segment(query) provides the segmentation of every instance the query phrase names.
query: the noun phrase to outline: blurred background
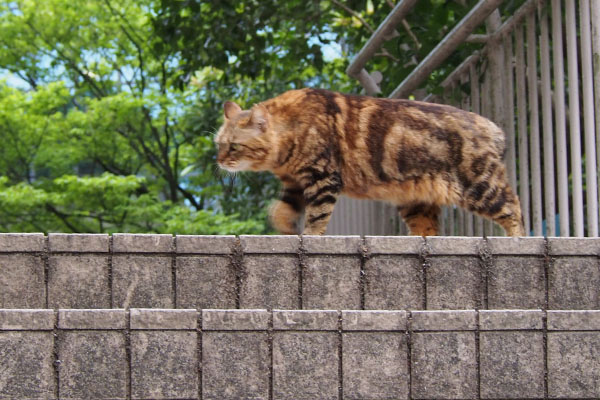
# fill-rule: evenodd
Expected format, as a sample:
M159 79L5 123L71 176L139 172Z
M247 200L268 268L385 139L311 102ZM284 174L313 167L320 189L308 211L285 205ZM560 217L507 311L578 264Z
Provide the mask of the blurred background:
M348 64L394 7L395 0L341 1L295 1L255 0L227 1L168 0L0 0L0 232L152 232L204 234L270 233L265 210L278 193L278 182L269 174L245 173L233 176L218 171L212 137L222 121L222 103L233 99L245 108L287 90L308 86L361 94L362 86L344 73ZM382 94L390 93L478 1L420 0L368 65L371 70L383 71ZM442 80L482 44L464 43L428 79L424 86L428 94L440 93ZM500 10L503 16L511 15L524 1L504 1ZM473 33L486 33L484 25Z

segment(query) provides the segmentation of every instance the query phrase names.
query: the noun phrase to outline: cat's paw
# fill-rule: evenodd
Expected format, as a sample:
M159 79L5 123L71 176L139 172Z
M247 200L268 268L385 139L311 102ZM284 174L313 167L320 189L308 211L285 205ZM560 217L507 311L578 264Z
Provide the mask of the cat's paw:
M273 202L269 210L269 218L272 226L281 233L287 235L297 235L300 233L299 228L299 222L300 214L289 204L279 200Z

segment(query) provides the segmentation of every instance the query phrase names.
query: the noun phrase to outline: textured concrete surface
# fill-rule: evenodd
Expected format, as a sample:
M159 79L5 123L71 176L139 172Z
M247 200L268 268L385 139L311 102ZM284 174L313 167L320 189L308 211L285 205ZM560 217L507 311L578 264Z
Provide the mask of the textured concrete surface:
M343 256L309 256L304 268L303 281L302 304L304 309L360 309L360 268L361 262L358 256L353 257Z
M53 256L49 258L48 285L48 303L50 308L111 308L109 276L109 265L108 258L103 256L82 256Z
M0 234L0 308L112 308L281 309L430 309L565 309L600 310L600 238L487 238L438 237L434 238L400 237L239 236L146 235L116 234L112 235L50 234L47 238L40 234Z
M234 268L229 257L221 256L199 256L197 257L178 257L176 266L177 274L176 280L177 294L177 305L181 308L195 308L199 309L210 308L236 308L236 280Z
M44 264L41 257L22 254L0 254L0 308L46 308L46 292L47 288L45 282Z
M349 399L543 399L547 390L548 398L591 399L600 397L600 311L481 310L405 311L255 310L91 309L64 309L57 312L50 310L0 310L0 398L89 399L337 399L341 397Z
M114 307L121 308L174 308L171 257L151 257L141 256L119 255L113 257L112 279L113 301Z

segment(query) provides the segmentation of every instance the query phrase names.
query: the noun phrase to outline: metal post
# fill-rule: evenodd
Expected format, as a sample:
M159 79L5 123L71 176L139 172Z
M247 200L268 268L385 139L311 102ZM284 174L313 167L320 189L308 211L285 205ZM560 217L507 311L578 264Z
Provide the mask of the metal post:
M425 80L437 66L438 66L467 38L469 34L483 22L485 18L501 4L503 0L480 0L473 8L446 36L428 55L390 95L389 98L405 98Z
M577 39L575 5L575 0L566 0L566 20L565 24L567 36L567 49L569 93L569 120L571 159L572 192L573 200L574 228L574 236L583 237L584 233L582 171L580 133L580 124L579 91L578 84L579 80L578 71Z
M566 237L570 236L569 194L567 152L566 125L565 98L563 53L562 19L561 0L552 0L552 41L554 89L555 122L556 136L556 145L558 196L559 219L560 225L560 236Z
M517 98L518 137L519 141L518 145L519 157L519 193L526 234L528 235L530 231L529 182L529 167L527 117L525 71L524 40L523 37L523 27L520 25L515 28L516 50L516 76Z
M592 37L593 55L594 81L595 105L596 135L597 165L597 170L600 170L600 144L600 1L592 1L591 4ZM598 179L597 183L598 191L598 198L600 198L600 174L597 174Z
M540 9L541 13L540 18L541 27L540 54L540 58L542 89L542 95L543 147L544 187L544 199L546 226L546 236L556 236L555 221L555 201L554 158L552 114L551 87L549 38L548 19L547 11Z
M594 114L594 99L593 86L589 83L593 82L592 63L590 8L589 0L580 0L580 32L582 76L584 131L586 178L587 235L593 237L598 237L598 206L596 172L596 160Z

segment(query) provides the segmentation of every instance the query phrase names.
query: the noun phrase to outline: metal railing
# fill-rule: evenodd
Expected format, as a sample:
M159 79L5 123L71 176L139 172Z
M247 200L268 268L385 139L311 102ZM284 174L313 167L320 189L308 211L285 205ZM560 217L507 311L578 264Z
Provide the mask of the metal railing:
M485 43L482 48L464 60L443 82L444 94L439 96L429 95L423 100L450 104L486 116L503 128L507 136L506 162L512 187L518 188L527 233L537 236L598 236L599 160L597 155L600 151L600 0L527 0L512 16L502 23L497 8L501 1L481 0L389 96L395 98L408 96L465 40L475 41L471 32L485 20L487 35L475 39ZM378 234L370 227L382 225L381 231L389 232L402 224L389 216L396 211L389 207L381 213L384 217L369 212L367 202L350 204L342 199L338 216L334 216L328 233ZM440 222L442 235L498 235L503 233L500 228L458 208L448 207L443 210ZM359 79L368 94L376 94L378 87L364 68L368 59L384 41L371 39L347 69L349 75ZM415 2L403 0L393 10L402 9L404 17ZM389 16L375 34L393 29ZM368 225L354 224L367 214L372 218ZM344 219L344 227L338 223Z

